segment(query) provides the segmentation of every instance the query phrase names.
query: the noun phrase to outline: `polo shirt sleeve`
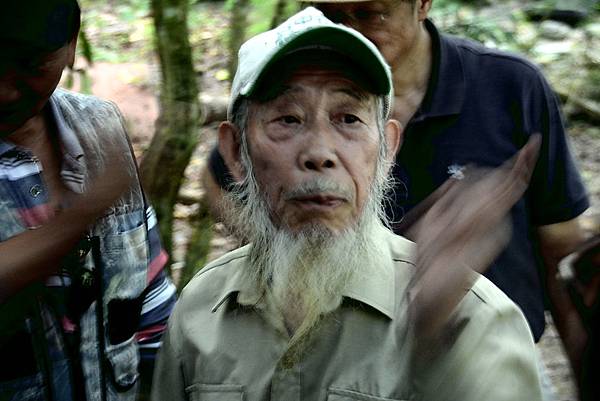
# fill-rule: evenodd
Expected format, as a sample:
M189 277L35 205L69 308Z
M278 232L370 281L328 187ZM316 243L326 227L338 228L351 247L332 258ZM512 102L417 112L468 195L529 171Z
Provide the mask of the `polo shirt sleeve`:
M524 108L525 129L529 134L542 133L542 143L538 160L528 192L533 223L537 226L558 223L575 218L589 207L589 200L582 180L570 151L567 137L558 99L543 76L539 72L530 80L531 86L526 97Z
M476 284L467 294L458 307L455 321L463 323L456 326L461 328L445 342L442 353L426 366L420 385L424 400L447 401L455 400L468 401L511 401L516 400L541 401L542 397L536 350L530 330L522 313L512 301L496 287L484 277L480 277Z

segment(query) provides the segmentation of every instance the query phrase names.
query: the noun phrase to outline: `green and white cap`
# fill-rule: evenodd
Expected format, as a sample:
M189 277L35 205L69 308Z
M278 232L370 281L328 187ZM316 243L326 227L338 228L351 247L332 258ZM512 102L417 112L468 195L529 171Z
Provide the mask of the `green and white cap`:
M325 57L330 51L333 57L342 57L352 64L346 67L354 70L354 77L359 70L362 82L369 82L369 89L373 94L385 96L385 117L389 118L393 89L390 69L376 46L360 33L343 25L334 23L325 17L322 12L312 7L308 7L296 14L274 29L260 34L246 41L241 47L238 54L238 67L233 81L227 117L231 119L238 100L243 97L253 98L259 88L274 84L271 67L287 57L305 50L317 50ZM327 65L327 60L322 61Z

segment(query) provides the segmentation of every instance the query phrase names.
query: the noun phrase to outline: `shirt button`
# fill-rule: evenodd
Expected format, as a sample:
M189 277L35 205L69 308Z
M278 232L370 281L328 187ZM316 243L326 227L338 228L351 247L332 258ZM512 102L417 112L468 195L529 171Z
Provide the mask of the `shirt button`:
M40 185L36 184L37 185L33 185L30 189L30 192L31 196L35 198L39 196L43 191Z

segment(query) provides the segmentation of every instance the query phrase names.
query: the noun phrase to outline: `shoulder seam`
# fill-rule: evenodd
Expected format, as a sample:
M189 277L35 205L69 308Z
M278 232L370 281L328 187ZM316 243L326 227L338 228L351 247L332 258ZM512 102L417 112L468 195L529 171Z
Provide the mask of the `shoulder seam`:
M512 54L500 51L490 51L494 49L488 49L484 47L485 51L480 51L470 46L468 46L462 43L455 43L455 45L463 50L479 56L485 56L502 59L514 62L519 64L536 73L540 73L540 67L535 64L516 54Z

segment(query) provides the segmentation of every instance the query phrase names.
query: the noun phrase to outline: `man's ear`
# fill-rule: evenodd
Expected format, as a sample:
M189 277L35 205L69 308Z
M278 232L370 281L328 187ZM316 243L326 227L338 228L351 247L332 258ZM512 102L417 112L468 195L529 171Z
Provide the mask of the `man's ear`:
M240 151L239 130L234 124L228 121L224 121L219 125L218 132L219 141L218 146L219 151L225 162L231 174L235 181L239 182L243 180L244 172L241 161Z
M72 40L68 43L67 64L68 68L73 68L75 61L77 45L77 35L75 35Z
M397 153L400 148L403 138L403 128L400 122L393 119L391 119L386 122L385 129L385 137L387 148L387 153L386 158L389 163L393 162Z
M431 8L433 0L417 0L415 6L419 9L417 10L419 21L424 21L428 16L428 14Z

